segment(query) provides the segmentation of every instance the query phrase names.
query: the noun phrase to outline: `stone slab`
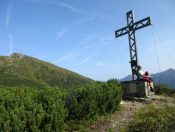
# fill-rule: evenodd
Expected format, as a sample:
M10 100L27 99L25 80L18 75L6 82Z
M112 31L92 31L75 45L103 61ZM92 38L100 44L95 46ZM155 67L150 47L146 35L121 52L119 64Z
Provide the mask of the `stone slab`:
M123 96L126 97L128 96L133 97L145 97L150 96L151 93L149 88L147 82L141 81L123 81L125 82L121 82L122 87L123 91Z

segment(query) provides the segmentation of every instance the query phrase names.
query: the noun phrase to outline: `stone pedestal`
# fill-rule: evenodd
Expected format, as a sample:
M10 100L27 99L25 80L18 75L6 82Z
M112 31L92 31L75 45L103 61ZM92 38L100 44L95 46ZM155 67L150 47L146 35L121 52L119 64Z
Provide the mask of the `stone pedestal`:
M123 91L123 96L126 97L145 97L150 96L152 92L150 92L150 89L147 82L141 81L123 81L125 82L121 82L122 87Z

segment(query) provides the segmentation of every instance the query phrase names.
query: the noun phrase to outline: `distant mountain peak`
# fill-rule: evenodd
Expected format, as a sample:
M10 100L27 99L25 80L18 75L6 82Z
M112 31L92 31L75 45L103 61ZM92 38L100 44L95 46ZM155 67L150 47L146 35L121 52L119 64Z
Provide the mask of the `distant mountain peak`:
M151 74L152 78L156 84L157 83L165 84L171 87L171 88L175 88L175 69L171 68L169 69L168 69L159 73L153 74ZM121 81L126 81L131 80L132 76L130 75L129 75L121 79L119 80Z
M165 71L166 72L174 72L175 70L175 69L171 68Z

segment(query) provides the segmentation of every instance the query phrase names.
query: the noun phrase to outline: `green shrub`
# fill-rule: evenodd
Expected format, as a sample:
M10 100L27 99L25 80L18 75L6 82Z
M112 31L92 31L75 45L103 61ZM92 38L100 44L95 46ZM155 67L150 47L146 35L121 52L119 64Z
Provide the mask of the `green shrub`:
M162 108L158 107L154 105L150 105L143 108L138 112L135 114L134 119L130 124L127 131L130 132L166 132L175 131L175 106L168 107Z
M121 101L121 88L119 84L117 83L111 82L107 82L109 83L99 83L95 85L92 85L87 87L70 90L66 98L66 108L67 108L69 112L68 111L69 114L67 119L70 120L75 119L79 120L80 119L87 119L95 117L96 115L100 115L112 112L118 109L120 101Z
M160 94L165 94L169 96L174 96L175 94L175 89L173 89L166 85L161 84L157 84L156 86L155 84L155 88L156 94L162 95Z
M12 88L7 88L9 89L1 88L0 91L0 130L5 131L32 131L45 130L49 131L53 130L55 131L62 130L64 126L64 120L67 114L66 115L66 111L64 108L64 102L60 99L61 92L56 90L44 89L41 90L32 88L24 88L20 89L20 95L16 95L16 90L18 89Z
M44 88L40 89L34 88L14 88L0 87L0 131L12 131L16 132L21 131L60 131L64 130L67 122L72 121L76 122L84 119L88 120L92 119L97 116L112 112L118 109L121 98L121 88L118 83L113 81L106 83L100 83L79 88L66 90L57 88Z

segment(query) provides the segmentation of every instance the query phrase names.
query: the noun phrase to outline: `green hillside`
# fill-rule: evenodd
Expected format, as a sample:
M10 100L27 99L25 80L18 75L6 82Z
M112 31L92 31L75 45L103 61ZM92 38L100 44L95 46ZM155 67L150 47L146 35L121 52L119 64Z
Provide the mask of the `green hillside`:
M42 61L38 59L21 54L17 53L13 53L12 55L8 56L0 56L0 85L14 87L19 86L36 87L40 88L45 87L53 87L70 88L77 87L95 82L92 80L70 71L63 68L58 67L52 64Z

